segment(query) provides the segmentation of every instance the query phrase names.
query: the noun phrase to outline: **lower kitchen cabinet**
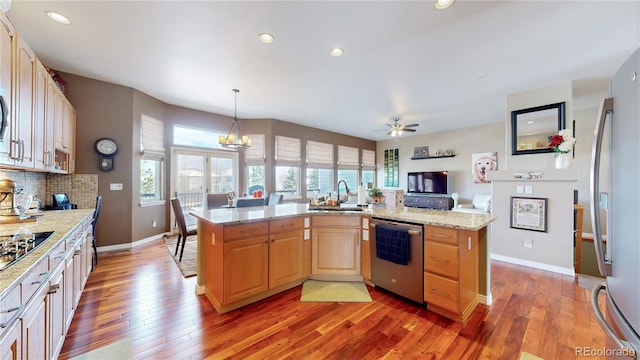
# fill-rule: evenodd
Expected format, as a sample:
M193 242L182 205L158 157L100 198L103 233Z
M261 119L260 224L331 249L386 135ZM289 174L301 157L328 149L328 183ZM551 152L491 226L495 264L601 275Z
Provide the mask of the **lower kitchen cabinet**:
M22 358L27 359L48 359L47 350L47 318L48 286L41 286L26 307L22 316Z
M35 263L24 274L21 282L0 297L0 359L56 359L61 351L64 339L88 276L86 256L92 253L81 250L87 245L86 240L89 233L91 217L87 216L81 222L56 244L52 246L48 253Z
M232 303L268 290L268 239L267 235L261 235L255 237L225 242L224 247L224 304Z
M269 266L269 288L275 288L300 279L303 277L303 218L290 218L292 219L274 220L270 221Z
M205 240L205 293L219 312L225 312L300 284L305 278L304 218L291 218L278 220L257 222L246 224L219 226L207 225L203 229Z
M320 215L312 217L312 275L327 275L331 276L336 275L349 275L360 276L360 216L340 216Z
M478 238L481 231L462 230L433 226L425 226L424 233L424 298L428 309L439 314L462 323L466 322L478 304L477 296L478 290Z

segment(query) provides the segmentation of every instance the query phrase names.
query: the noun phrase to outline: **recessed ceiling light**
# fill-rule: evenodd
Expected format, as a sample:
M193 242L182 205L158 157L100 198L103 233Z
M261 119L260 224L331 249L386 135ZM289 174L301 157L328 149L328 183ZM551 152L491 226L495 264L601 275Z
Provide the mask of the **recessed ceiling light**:
M436 9L440 10L445 9L449 7L453 4L455 0L435 0L435 4L434 5Z
M46 15L53 20L61 24L69 25L71 22L68 18L61 14L56 12L50 11L45 11Z
M260 33L259 36L260 41L264 43L269 44L273 43L275 39L273 35L269 33Z
M339 48L334 48L330 50L330 55L336 57L342 56L343 54L343 49Z
M532 124L536 122L532 120L530 120L526 122L528 123L526 124Z

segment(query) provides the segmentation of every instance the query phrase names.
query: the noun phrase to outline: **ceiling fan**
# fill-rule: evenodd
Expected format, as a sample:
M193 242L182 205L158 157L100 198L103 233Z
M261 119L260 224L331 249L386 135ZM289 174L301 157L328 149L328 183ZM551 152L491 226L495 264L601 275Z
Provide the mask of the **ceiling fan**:
M416 130L411 128L416 127L420 125L415 123L413 124L403 125L399 123L400 118L396 116L393 120L393 123L389 124L388 123L389 129L386 135L390 135L393 137L400 136L405 132L415 132Z

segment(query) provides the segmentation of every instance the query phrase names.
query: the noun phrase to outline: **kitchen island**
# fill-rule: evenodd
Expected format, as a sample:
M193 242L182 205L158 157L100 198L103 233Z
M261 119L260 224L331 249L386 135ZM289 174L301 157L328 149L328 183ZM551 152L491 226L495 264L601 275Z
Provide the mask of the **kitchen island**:
M401 207L393 208L376 208L357 211L309 210L308 204L282 204L274 206L203 210L192 209L188 212L198 219L198 273L196 293L206 295L219 312L226 312L251 303L299 285L309 278L352 280L370 280L370 249L368 245L370 220L374 218L421 225L428 229L449 229L445 236L455 236L455 244L449 239L442 244L435 244L448 251L458 246L458 238L471 248L474 243L472 255L477 259L473 270L476 277L476 294L474 303L481 302L488 303L488 258L486 228L496 218L489 214L473 214ZM443 315L462 321L467 319L442 311ZM441 235L426 231L425 236L430 233L437 237ZM452 279L446 278L446 283L450 284ZM468 238L461 238L468 233Z

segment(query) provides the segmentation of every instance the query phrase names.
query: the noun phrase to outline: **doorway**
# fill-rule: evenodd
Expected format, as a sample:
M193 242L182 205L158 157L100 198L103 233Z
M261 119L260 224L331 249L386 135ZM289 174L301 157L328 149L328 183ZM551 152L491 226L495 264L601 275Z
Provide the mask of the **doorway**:
M179 198L185 214L187 225L193 225L197 220L187 213L190 208L206 208L206 193L227 193L231 191L237 191L239 182L238 175L238 153L226 151L192 149L173 147L172 152L170 193ZM172 223L174 223L172 213Z

